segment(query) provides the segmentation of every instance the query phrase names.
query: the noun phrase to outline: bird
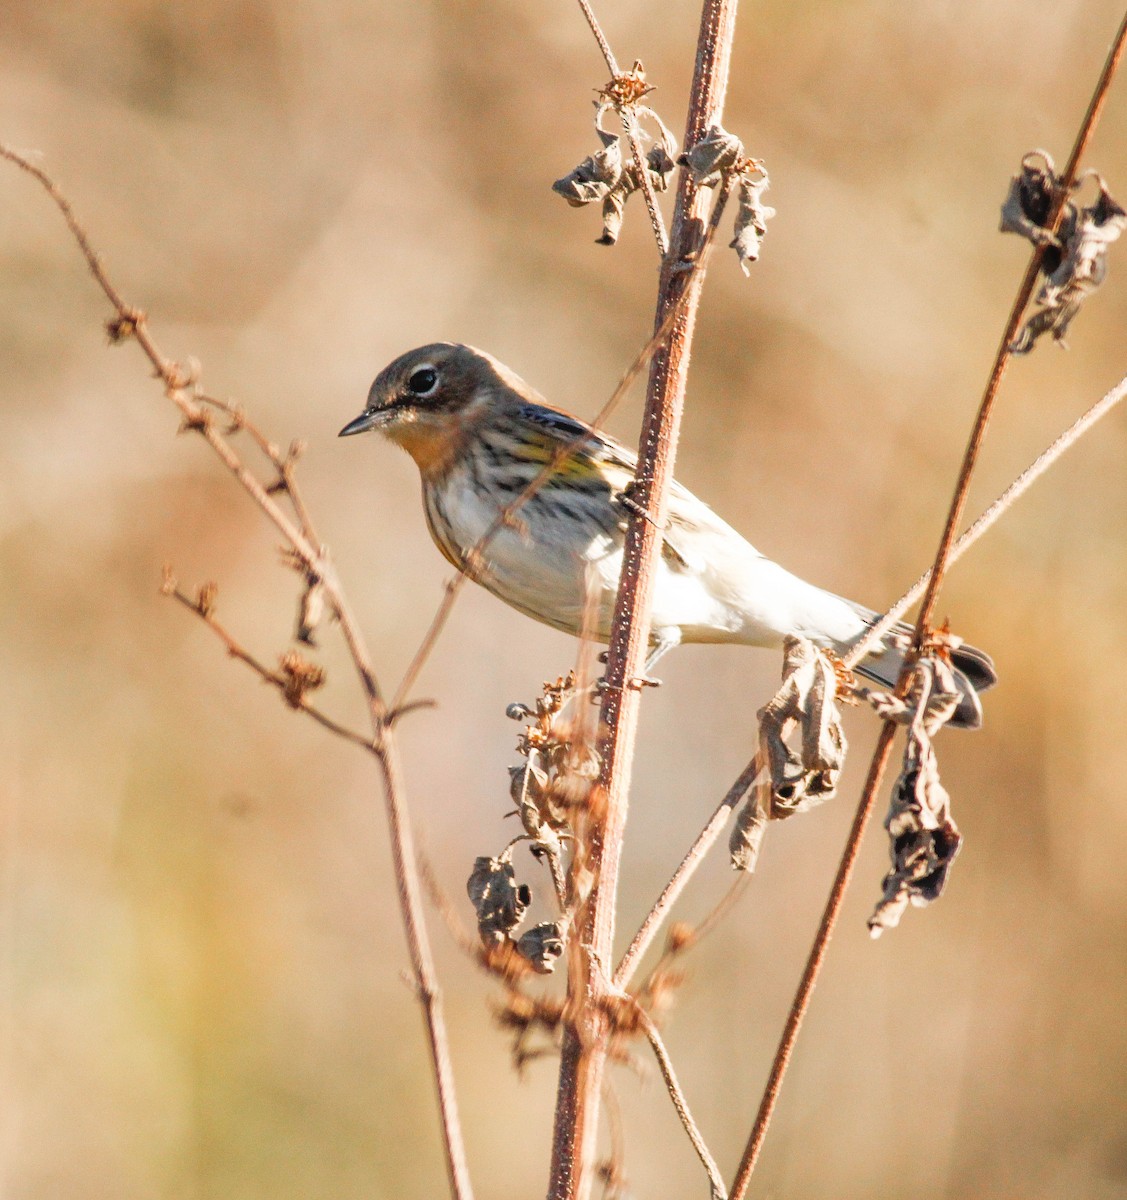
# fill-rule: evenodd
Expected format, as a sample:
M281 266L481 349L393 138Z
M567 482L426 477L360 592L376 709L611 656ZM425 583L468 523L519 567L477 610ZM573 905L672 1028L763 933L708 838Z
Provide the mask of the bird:
M617 441L545 400L520 377L488 353L460 343L436 342L407 351L378 373L362 412L339 431L342 438L376 430L408 452L419 469L426 522L435 544L452 565L517 610L559 630L608 642L622 559L637 457ZM787 636L803 637L839 656L845 654L878 617L872 610L804 581L761 553L686 488L674 481L670 489L653 597L648 672L659 657L680 643L731 643L779 649ZM951 654L960 698L950 725L976 729L983 721L979 694L998 679L989 654L962 643ZM854 670L885 687L895 686L912 630L901 623ZM507 521L498 519L551 464L556 468ZM487 533L491 536L479 554L471 553Z

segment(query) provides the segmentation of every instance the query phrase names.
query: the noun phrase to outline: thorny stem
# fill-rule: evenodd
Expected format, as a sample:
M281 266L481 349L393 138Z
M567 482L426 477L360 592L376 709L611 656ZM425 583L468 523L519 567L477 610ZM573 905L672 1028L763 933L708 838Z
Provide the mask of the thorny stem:
M700 253L707 198L686 169L680 175L670 249L662 264L655 327L661 328L671 311L680 311L666 343L652 361L633 497L640 509L629 518L606 673L599 742L601 803L591 815L592 827L587 865L593 882L581 913L579 932L570 942L577 959L568 980L571 1018L566 1026L562 1050L549 1190L550 1200L574 1200L588 1196L594 1167L598 1109L607 1051L608 1022L602 1001L608 986L605 965L612 960L618 870L622 847L639 702L638 686L649 636L653 579L678 433L702 271L684 271L684 264ZM684 147L691 148L722 112L736 12L736 0L704 0Z
M758 1111L731 1191L732 1200L743 1200L777 1101L782 1081L850 881L858 852L890 755L896 727L892 721L884 721L834 883L788 1016ZM1034 250L1016 296L970 436L916 626L912 652L906 656L896 691L904 694L923 639L928 632L935 603L947 569L975 467L1024 310L1032 296L1045 246L1037 245ZM1055 196L1047 227L1054 235L1083 154L1090 141L1127 42L1127 18L1125 14L1108 53Z
M627 106L618 110L639 174L639 178L659 252L663 257L668 251L668 238L660 209L649 173L646 168L646 159L640 136L638 121L635 113ZM620 74L616 58L596 16L588 0L577 0L600 49L613 79Z
M130 335L137 341L184 419L184 428L197 431L293 548L308 570L321 580L367 698L373 737L368 747L379 763L398 894L417 996L422 1005L438 1098L446 1165L452 1195L458 1200L473 1200L457 1107L442 1002L424 920L413 835L405 802L395 740L367 649L326 552L313 541L311 524L299 500L294 506L301 528L282 509L215 425L206 406L223 407L212 398L195 395L195 381L184 369L163 354L150 333L144 313L127 304L107 274L67 199L44 171L8 146L0 144L0 155L37 180L60 210L96 281L117 314L109 329L115 341ZM256 440L280 469L286 492L293 498L293 479L273 448L256 432ZM248 665L261 669L245 655Z

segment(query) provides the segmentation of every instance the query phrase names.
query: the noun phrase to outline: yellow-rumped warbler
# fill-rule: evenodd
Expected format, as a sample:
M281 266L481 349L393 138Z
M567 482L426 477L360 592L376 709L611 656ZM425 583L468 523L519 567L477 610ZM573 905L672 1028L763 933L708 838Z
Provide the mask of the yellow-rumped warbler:
M584 435L590 435L491 538L473 574L475 580L519 611L575 636L584 628L588 594L598 598L592 636L607 641L618 583L636 456L608 437L550 405L504 365L487 354L464 345L438 342L406 353L382 370L371 387L365 411L341 430L341 437L376 429L408 451L420 469L426 519L434 541L453 566L466 571L466 554L494 524L501 510L520 495L562 449ZM689 491L673 483L652 607L652 660L680 641L779 647L793 633L841 654L864 633L876 613L805 582L763 556ZM977 693L997 681L987 654L964 644L952 654L962 698L952 724L977 728L982 715ZM907 626L901 626L878 651L858 665L858 672L888 687L898 678Z

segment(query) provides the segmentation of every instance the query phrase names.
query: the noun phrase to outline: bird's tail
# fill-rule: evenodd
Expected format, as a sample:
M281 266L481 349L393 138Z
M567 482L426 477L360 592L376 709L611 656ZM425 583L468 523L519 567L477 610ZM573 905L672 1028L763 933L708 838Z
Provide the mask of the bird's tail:
M960 701L949 723L953 727L971 729L980 728L984 717L979 694L993 686L998 680L992 659L986 652L965 643L953 651L951 656L955 679L960 693ZM855 669L861 675L888 688L894 687L899 677L905 652L913 633L912 626L900 623L888 635L886 645L857 665ZM871 620L876 618L865 609L864 615Z

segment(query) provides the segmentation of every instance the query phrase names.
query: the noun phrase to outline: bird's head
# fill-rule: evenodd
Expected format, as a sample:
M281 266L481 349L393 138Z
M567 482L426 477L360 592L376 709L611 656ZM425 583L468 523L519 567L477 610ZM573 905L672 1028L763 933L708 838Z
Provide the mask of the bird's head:
M383 369L372 384L364 411L341 430L339 436L348 436L376 429L406 449L424 472L442 470L456 455L475 426L503 406L507 399L522 400L533 395L526 384L491 356L466 345L451 343L434 343L406 352Z

